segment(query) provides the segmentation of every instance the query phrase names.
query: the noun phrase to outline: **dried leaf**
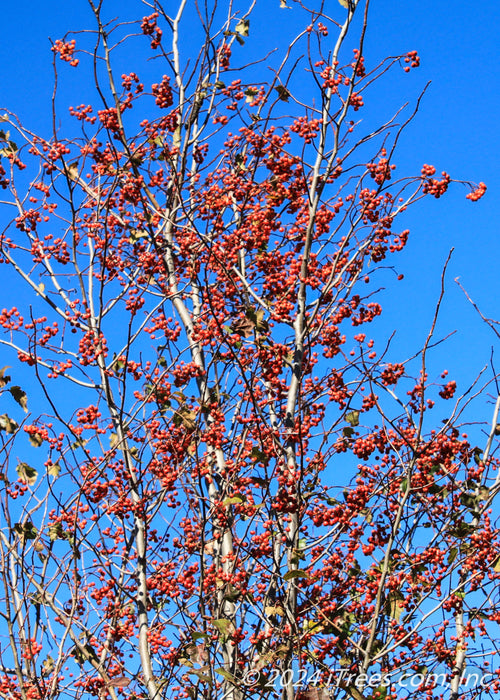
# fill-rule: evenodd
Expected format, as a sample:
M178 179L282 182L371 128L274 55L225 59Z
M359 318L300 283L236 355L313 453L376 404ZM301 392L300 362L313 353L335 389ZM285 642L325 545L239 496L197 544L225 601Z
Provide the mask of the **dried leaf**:
M246 19L241 19L237 24L235 28L235 32L241 36L244 37L248 37L249 33L250 20Z
M393 591L389 593L386 601L386 605L388 613L392 618L399 622L401 615L405 610L405 608L402 602L404 600L404 596L398 591Z
M290 92L287 89L287 88L281 85L279 85L275 87L275 89L278 93L280 100L287 102L288 102L290 96ZM288 7L286 5L286 3L284 7Z
M330 692L327 688L314 687L299 691L297 694L297 700L329 700L330 696Z
M247 103L251 103L255 97L256 96L258 95L258 90L254 88L247 88L244 92L244 93L246 97L246 101Z
M74 181L78 181L79 179L79 169L78 162L74 162L70 164L67 167L68 174L70 179Z
M130 683L132 681L128 678L124 676L118 676L114 678L113 678L105 684L109 687L122 688L123 688L127 687Z
M185 407L181 407L174 415L173 418L174 424L178 426L182 424L189 430L193 430L196 426L197 422L197 414Z
M231 331L245 338L250 337L253 333L255 324L249 319L245 317L237 319L231 324Z
M27 394L18 386L12 386L9 390L16 402L23 408L24 412L28 413L27 402Z
M56 463L49 465L47 469L47 472L49 476L54 476L52 477L57 478L59 476L61 469L59 462L56 462Z
M20 536L23 541L23 543L27 540L33 540L37 537L38 532L37 528L29 521L25 523L15 523L14 528L15 532Z
M62 525L59 521L49 526L48 531L49 537L52 542L58 539L66 539L65 536Z
M358 410L354 410L345 414L345 420L353 427L355 427L359 425L359 412Z
M37 432L35 433L29 433L29 440L32 446L36 447L40 447L43 443L43 438L41 434Z
M0 370L0 388L4 387L11 381L11 377L9 376L4 376L5 371L10 367L6 366L1 369Z
M134 243L143 238L148 238L150 234L146 231L138 229L130 229L130 231L129 242L133 244Z
M36 482L38 474L37 470L25 463L21 462L16 466L16 471L21 482L30 486L33 486Z
M43 660L41 671L42 669L42 676L45 676L50 675L55 666L55 663L53 658L49 655L48 655L44 661Z
M265 611L266 616L273 616L277 615L282 616L284 615L284 611L282 607L279 605L267 605L269 606L265 606L264 613Z
M6 414L2 414L4 415L0 415L0 430L4 430L8 434L14 434L18 429L19 425Z
M190 657L193 662L202 664L200 663L207 661L209 657L206 647L205 643L197 644L191 644L187 646L186 650Z

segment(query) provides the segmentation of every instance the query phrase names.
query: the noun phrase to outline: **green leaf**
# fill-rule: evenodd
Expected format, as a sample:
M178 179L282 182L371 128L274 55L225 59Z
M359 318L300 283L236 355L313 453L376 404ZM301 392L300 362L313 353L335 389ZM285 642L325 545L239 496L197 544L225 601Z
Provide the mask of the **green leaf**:
M216 668L215 671L217 673L227 680L236 685L237 683L237 679L230 672L225 669L221 668Z
M234 625L230 620L226 619L218 619L213 621L213 625L217 628L221 635L224 642L228 638L230 634L234 632Z
M187 673L196 675L200 680L202 683L206 683L211 685L211 680L210 676L206 675L206 671L209 670L209 666L205 666L200 669L192 669Z
M388 691L388 687L383 685L376 687L375 689L374 687L374 691L371 697L374 700L384 700L387 696Z
M475 527L473 525L463 522L462 521L459 525L450 530L450 534L459 539L467 537L475 531Z
M192 639L195 641L202 639L209 640L210 638L211 637L207 634L202 632L193 631L192 634Z
M479 497L472 493L462 493L460 496L460 501L465 507L475 509L477 506L479 501Z
M369 508L365 508L360 511L360 515L364 516L368 524L371 524L373 521L373 515L370 509Z
M450 550L447 561L447 564L450 565L454 562L458 554L458 550L456 547L452 547Z
M250 454L251 454L252 459L266 465L269 463L269 457L257 447L253 447ZM265 486L268 484L268 480L258 477L252 477L252 480L257 484L261 486Z
M244 496L240 494L238 494L224 499L223 504L224 506L228 506L238 504L244 503L246 500Z
M37 470L25 463L22 462L17 465L16 470L20 481L32 487L36 482L38 474Z
M476 464L480 464L482 460L482 456L483 452L481 448L477 447L475 447L473 452L474 460Z
M283 577L285 581L288 581L297 578L309 578L309 576L306 571L299 569L295 569L297 570L292 570L288 572Z
M478 496L479 494L479 500L485 500L489 497L490 491L489 487L481 486L479 489Z
M24 542L27 540L33 540L37 537L38 532L37 528L29 521L25 523L15 523L14 528L15 532L19 535Z

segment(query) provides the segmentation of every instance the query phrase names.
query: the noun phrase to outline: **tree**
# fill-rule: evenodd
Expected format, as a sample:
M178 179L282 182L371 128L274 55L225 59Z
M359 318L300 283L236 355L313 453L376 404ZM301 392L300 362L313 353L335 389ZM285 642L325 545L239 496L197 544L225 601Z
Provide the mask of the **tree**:
M18 353L14 378L0 372L5 412L0 418L3 452L1 553L3 638L0 695L6 698L248 698L280 693L284 699L430 697L486 694L499 688L488 664L495 654L494 631L498 619L499 537L491 512L499 488L494 443L499 401L485 446L474 446L459 426L467 395L456 401L454 380L428 378L435 323L419 353L410 361L394 360L389 344L376 351L368 325L382 313L375 284L381 274L396 282L391 258L407 244L409 231L400 224L405 212L423 197L442 197L453 180L426 163L417 175L394 178L397 139L419 110L390 116L380 125L358 120L368 95L395 72L419 67L416 51L365 66L363 50L368 24L368 0L333 5L279 0L284 14L302 26L280 55L257 61L249 48L255 3L180 1L175 9L155 3L136 24L108 20L106 3L90 0L96 31L66 36L53 44L56 87L74 69L78 89L94 87L95 102L69 107L72 123L61 113L56 90L51 137L35 134L7 110L3 117L0 184L16 215L1 237L1 259L9 280L16 275L30 291L29 305L2 310L3 345ZM31 400L23 388L27 367L42 391L40 416L29 413ZM449 419L433 422L433 405L447 401ZM476 684L459 683L470 667L479 673ZM486 186L470 186L469 199L480 199ZM8 394L27 415L13 418Z

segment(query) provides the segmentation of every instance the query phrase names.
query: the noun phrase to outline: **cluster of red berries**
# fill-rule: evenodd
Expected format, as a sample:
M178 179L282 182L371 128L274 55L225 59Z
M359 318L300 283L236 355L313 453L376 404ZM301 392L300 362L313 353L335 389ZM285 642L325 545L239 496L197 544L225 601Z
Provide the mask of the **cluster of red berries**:
M447 383L439 392L439 396L444 399L449 399L453 397L455 393L456 389L456 382L453 380Z
M65 42L61 40L56 40L51 50L58 54L62 60L68 62L71 66L76 67L80 61L78 59L73 57L76 45L76 41L74 39L68 42Z
M375 182L380 185L386 181L391 179L391 171L397 167L393 164L389 164L389 161L385 158L380 158L379 163L371 163L367 164L367 168Z
M10 181L9 179L5 178L6 172L3 166L0 163L0 187L2 187L2 189L7 189L8 185L9 185Z
M77 118L78 120L87 122L91 124L94 124L96 120L96 116L89 116L93 110L92 106L90 105L81 104L76 107L69 106L69 113L73 116Z
M354 93L350 96L349 101L349 105L352 106L354 111L358 111L360 108L364 106L363 96L359 93Z
M156 97L155 102L160 108L164 109L172 106L173 102L173 98L172 91L169 78L167 75L163 75L161 83L152 85L152 94Z
M312 141L317 135L321 127L322 119L309 119L304 116L296 119L290 127L290 131L296 133L303 138L306 144L311 143Z
M151 42L151 48L156 49L160 45L162 37L162 31L159 27L156 20L159 16L159 12L155 12L150 15L143 17L141 24L141 29L144 35L152 37Z
M423 190L424 194L430 194L437 199L441 197L447 190L451 179L449 174L443 171L441 180L437 180L433 178L431 178L424 183Z
M107 108L109 109L99 110L98 115L99 119L103 126L111 131L117 132L119 129L119 125L117 113L117 108Z
M404 68L405 72L409 72L410 68L414 68L419 67L420 63L420 59L418 55L417 51L410 51L405 55L404 62L408 65Z
M24 649L22 655L23 659L29 660L33 659L42 649L43 645L37 642L35 637L33 637L23 644Z
M219 62L221 69L225 69L229 68L229 64L232 53L230 46L224 43L218 51Z
M360 55L359 49L353 49L354 56L354 60L352 64L352 68L355 69L355 75L358 77L365 77L366 73L364 62L364 57Z
M144 88L143 84L140 82L139 78L135 72L131 72L130 74L122 74L121 78L122 80L122 85L125 90L130 91L132 87L132 83L135 82L136 84L135 92L138 93L142 92Z
M480 199L485 193L487 189L487 187L485 183L484 182L480 182L478 186L473 191L466 195L466 198L472 201L476 201Z
M80 364L85 366L93 364L100 355L106 357L108 353L106 341L102 332L96 333L93 331L87 331L81 339L79 344Z
M396 363L394 364L388 364L386 368L381 372L380 378L383 385L386 386L395 385L404 373L404 365L400 363Z

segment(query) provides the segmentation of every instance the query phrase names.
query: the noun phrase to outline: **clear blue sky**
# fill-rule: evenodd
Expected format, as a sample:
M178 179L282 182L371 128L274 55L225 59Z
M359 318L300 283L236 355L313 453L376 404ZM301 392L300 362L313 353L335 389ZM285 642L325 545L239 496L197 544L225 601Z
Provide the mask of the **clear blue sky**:
M443 200L429 200L409 213L406 222L412 233L408 247L398 259L399 271L404 273L405 281L384 293L384 331L393 327L399 329L394 345L405 353L419 348L428 329L439 290L441 269L451 247L456 248L447 277L448 290L439 329L442 335L457 329L457 335L435 354L436 374L447 366L462 390L488 360L495 341L493 334L483 326L453 280L457 276L486 315L500 318L497 295L500 249L497 219L500 179L497 164L500 148L497 115L500 105L498 47L500 4L491 2L471 3L464 0L405 3L400 0L372 0L370 27L366 51L367 61L416 49L421 57L421 67L374 97L375 108L414 100L423 86L433 80L418 115L401 142L397 159L399 173L418 172L423 163L435 164L439 172L445 168L454 178L487 182L488 193L478 204L465 200L465 189L457 185ZM85 0L47 0L42 3L31 2L23 6L24 20L20 18L19 6L11 2L2 5L3 34L0 50L1 75L0 106L16 112L33 130L47 130L50 124L50 97L52 90L52 55L48 38L59 39L69 29L91 28L92 16ZM269 49L278 43L282 22L294 22L293 10L279 10L279 0L262 0L252 22L251 38L254 49ZM126 18L149 13L147 7L141 12L139 0L103 0L107 15ZM0 306L9 305L9 291L0 291ZM333 16L338 10L337 0L331 0Z

